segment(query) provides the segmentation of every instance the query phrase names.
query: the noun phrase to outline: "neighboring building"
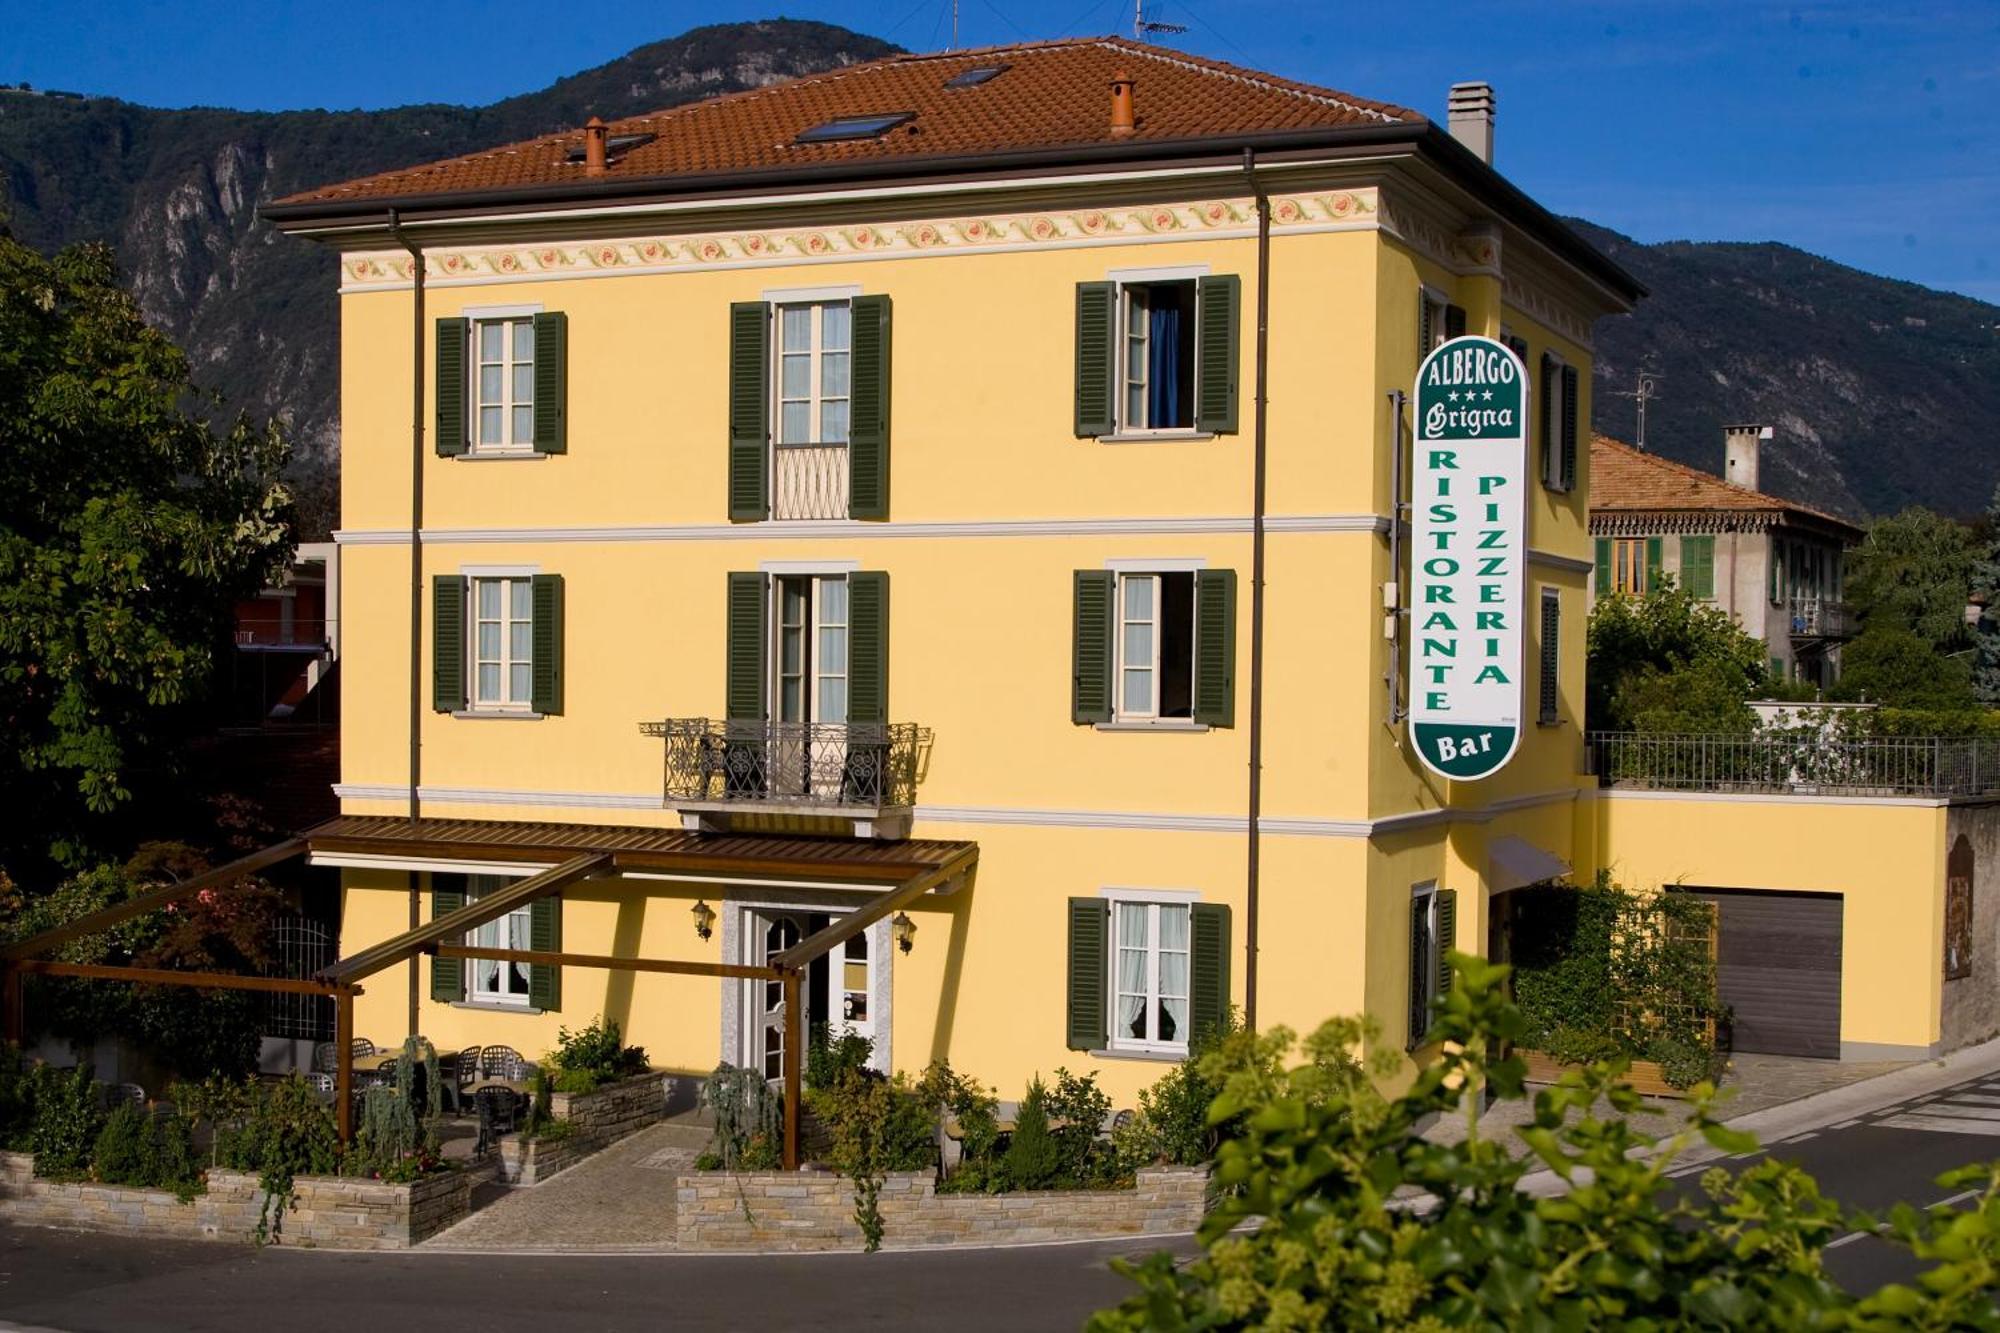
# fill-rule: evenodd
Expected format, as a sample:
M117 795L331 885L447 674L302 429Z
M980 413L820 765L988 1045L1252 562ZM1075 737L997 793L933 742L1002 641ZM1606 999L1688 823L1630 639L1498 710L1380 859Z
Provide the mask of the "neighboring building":
M266 210L281 229L338 248L342 297L343 817L308 839L316 862L342 867L346 955L554 865L594 877L499 915L458 948L767 966L856 910L856 884L941 885L811 963L797 1006L810 1022L871 1037L881 1065L914 1069L939 1056L1013 1097L1038 1070L1093 1071L1122 1106L1229 1005L1270 1027L1368 1010L1394 1045L1415 1044L1448 947L1485 948L1495 894L1613 863L1662 884L1681 877L1688 807L1600 797L1580 762L1589 539L1591 325L1640 297L1638 284L1491 169L1491 91L1455 88L1450 131L1402 108L1112 38L895 58L298 195ZM1431 346L1459 329L1510 339L1530 366L1536 417L1525 532L1527 733L1512 764L1484 782L1446 782L1419 768L1394 713L1397 636L1382 634L1404 428L1389 408ZM356 1001L358 1034L541 1051L600 1012L669 1066L787 1066L783 985L489 959L416 958L406 946ZM1839 854L1816 806L1783 838L1744 834L1791 857L1781 868L1702 862L1700 883L1849 892L1852 984L1835 981L1833 1049L1934 1048L1937 990L1882 1003L1931 949L1912 869Z
M292 563L272 585L237 603L234 614L234 655L232 663L233 723L253 725L268 720L335 720L338 704L329 699L332 668L339 658L339 551L336 542L299 543Z
M1777 677L1827 687L1838 677L1839 647L1854 633L1843 598L1845 551L1863 538L1862 530L1843 519L1757 491L1760 444L1771 437L1770 428L1749 425L1725 427L1725 480L1601 435L1593 437L1590 529L1595 545L1594 599L1611 591L1640 595L1664 573L1684 589L1719 606L1768 647L1772 670Z

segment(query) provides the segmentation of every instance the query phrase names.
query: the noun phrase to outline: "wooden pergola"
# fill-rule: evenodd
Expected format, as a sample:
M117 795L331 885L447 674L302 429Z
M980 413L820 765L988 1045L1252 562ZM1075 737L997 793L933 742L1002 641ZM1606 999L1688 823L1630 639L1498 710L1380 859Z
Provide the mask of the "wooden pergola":
M608 826L345 816L197 877L158 889L0 949L0 1001L7 1038L19 1043L23 1035L21 980L24 974L326 996L334 1001L337 1057L335 1109L343 1143L352 1136L352 1005L365 979L425 955L537 965L772 981L783 986L785 1022L783 1162L796 1169L803 1054L802 978L812 962L934 890L948 891L967 881L977 862L977 844L921 840L886 843L834 838L761 836ZM518 864L533 872L462 906L340 960L311 978L275 978L52 961L46 956L63 945L206 890L225 888L274 865L312 853L394 859ZM879 891L831 923L760 965L489 948L444 942L468 937L478 927L578 882L627 872L664 876L794 879L801 877Z

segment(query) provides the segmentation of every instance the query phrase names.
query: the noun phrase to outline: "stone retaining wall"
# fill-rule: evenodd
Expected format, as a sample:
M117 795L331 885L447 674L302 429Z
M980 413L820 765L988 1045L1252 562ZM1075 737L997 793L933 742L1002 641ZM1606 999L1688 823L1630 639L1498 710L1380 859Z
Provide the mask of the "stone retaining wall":
M1139 1172L1133 1190L1026 1192L994 1195L936 1194L930 1173L893 1173L884 1182L879 1198L885 1248L964 1243L1017 1243L1187 1232L1198 1226L1205 1209L1207 1174L1204 1168L1150 1168ZM677 1245L681 1250L832 1250L861 1248L864 1239L855 1221L852 1182L827 1172L729 1174L708 1172L678 1177Z
M662 1120L667 1115L675 1077L651 1072L582 1094L551 1093L551 1113L576 1127L566 1140L521 1142L518 1135L501 1139L499 1146L499 1178L506 1182L530 1187L579 1162L619 1138Z
M31 1154L0 1152L0 1216L25 1224L188 1239L254 1240L265 1198L255 1176L217 1168L208 1171L206 1191L184 1204L168 1191L91 1183L41 1180L33 1177ZM406 1185L339 1177L298 1177L291 1202L268 1238L275 1243L349 1249L404 1249L462 1219L470 1210L471 1178L465 1172L450 1172Z

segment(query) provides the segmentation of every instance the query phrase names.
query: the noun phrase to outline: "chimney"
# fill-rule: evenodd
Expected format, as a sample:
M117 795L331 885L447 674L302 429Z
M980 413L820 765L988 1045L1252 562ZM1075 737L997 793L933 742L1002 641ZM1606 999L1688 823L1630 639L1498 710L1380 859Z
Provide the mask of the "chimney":
M1758 489L1760 443L1772 439L1774 433L1772 427L1753 424L1724 426L1725 458L1724 480L1752 491Z
M584 128L586 173L596 177L605 173L607 162L608 128L601 118L593 115Z
M1121 70L1113 76L1110 86L1111 92L1110 133L1114 137L1130 137L1135 131L1134 96L1134 80L1128 72Z
M1496 99L1491 84L1482 81L1456 83L1450 87L1448 102L1448 127L1451 135L1484 162L1492 164Z

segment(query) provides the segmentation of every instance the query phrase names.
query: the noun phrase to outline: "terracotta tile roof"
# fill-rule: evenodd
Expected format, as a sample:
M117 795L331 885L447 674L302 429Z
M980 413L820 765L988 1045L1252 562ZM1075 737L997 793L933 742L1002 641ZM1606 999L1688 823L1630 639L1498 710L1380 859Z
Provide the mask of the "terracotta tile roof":
M1857 541L1862 533L1846 520L1802 504L1736 485L1706 472L1638 449L1604 435L1593 435L1591 446L1590 507L1592 513L1724 510L1748 512L1781 512L1808 517L1852 532Z
M895 56L610 123L610 135L657 135L613 157L603 179L642 179L871 161L971 156L1111 144L1109 83L1121 71L1135 79L1136 131L1124 141L1167 143L1226 135L1398 123L1422 126L1426 119L1415 111L1112 36L1028 44L946 54ZM296 194L278 202L282 206L553 186L583 180L581 126L575 130ZM914 117L879 137L799 145L798 134L835 118L913 112ZM945 86L958 73L997 65L1007 67L995 78L963 89Z

